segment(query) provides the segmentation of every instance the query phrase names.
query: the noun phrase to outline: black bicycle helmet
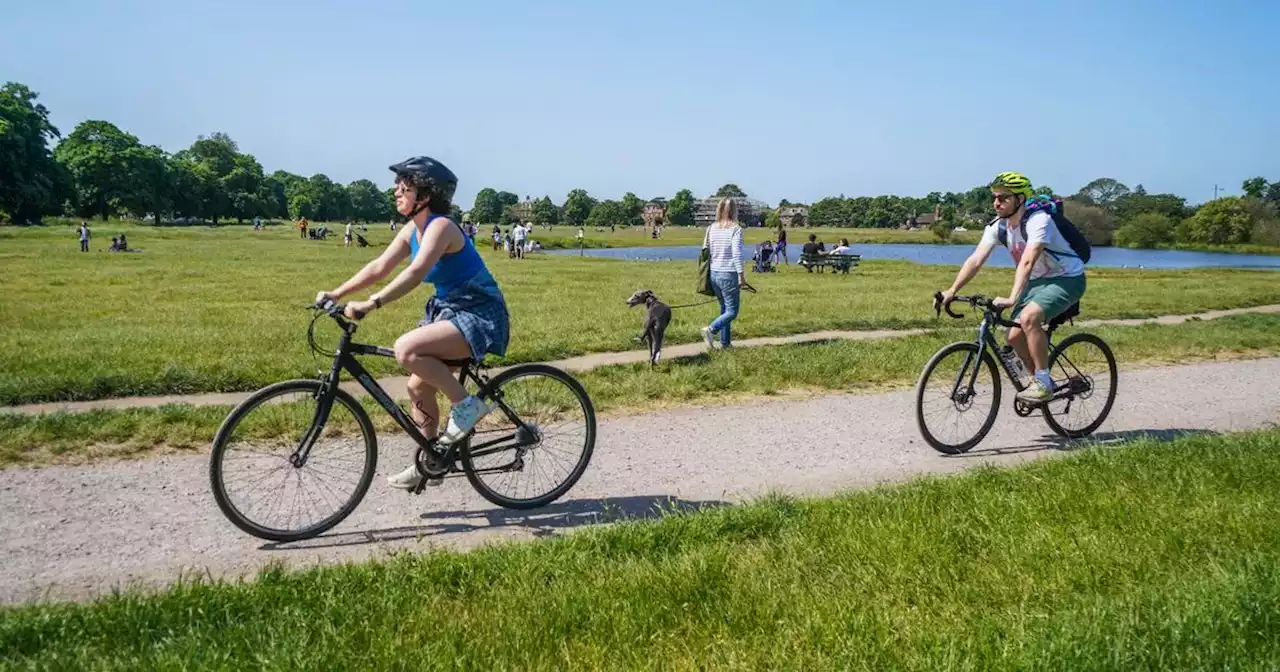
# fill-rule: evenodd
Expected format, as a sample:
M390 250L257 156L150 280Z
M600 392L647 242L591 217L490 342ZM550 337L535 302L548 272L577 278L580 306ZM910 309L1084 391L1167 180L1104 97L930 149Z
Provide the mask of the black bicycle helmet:
M430 196L430 205L433 212L448 213L458 182L457 176L447 167L439 161L427 156L416 156L388 167L396 174L397 179L404 178L412 184L420 195Z

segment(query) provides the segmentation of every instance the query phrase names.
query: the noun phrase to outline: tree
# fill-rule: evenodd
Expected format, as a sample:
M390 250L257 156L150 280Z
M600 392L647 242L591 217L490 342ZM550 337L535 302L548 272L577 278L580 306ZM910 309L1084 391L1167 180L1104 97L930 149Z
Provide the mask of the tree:
M769 210L765 218L765 226L771 228L782 229L783 225L780 214L780 208L777 208Z
M1112 243L1115 228L1113 216L1104 209L1095 205L1083 203L1074 199L1068 199L1064 201L1064 213L1067 217L1081 232L1092 245L1106 246Z
M141 144L135 136L124 132L109 122L90 120L81 123L58 145L53 154L56 161L65 166L72 178L77 214L81 216L100 216L102 220L123 207L121 201L132 198L140 171L131 163L141 157Z
M791 206L792 204L788 199L784 198L779 202L779 208L783 208Z
M689 226L693 224L693 195L690 189L682 189L676 193L672 200L668 203L666 215L667 221L673 226Z
M241 216L250 204L250 197L246 194L256 194L259 185L254 183L256 176L261 174L261 167L249 156L250 161L241 159L237 144L225 133L217 132L206 138L201 135L191 147L176 154L174 159L183 166L179 169L189 178L179 189L189 190L194 202L194 212L187 213L210 219L216 224L220 218L235 214Z
M573 226L583 226L596 205L595 199L591 198L585 190L576 189L569 192L562 208L562 219L564 223Z
M1266 179L1262 177L1255 177L1244 180L1242 184L1242 190L1245 195L1252 198L1261 199L1263 198L1268 187L1268 183Z
M61 137L57 128L50 123L48 109L36 102L38 95L22 84L10 82L0 88L0 210L18 223L38 222L43 214L58 211L63 197L67 196L66 171L57 165L48 146L48 140Z
M1257 222L1257 212L1249 206L1247 200L1240 197L1224 197L1205 204L1191 217L1178 226L1176 233L1178 242L1206 244L1231 244L1248 242L1252 231Z
M939 218L930 225L930 230L939 241L946 242L951 238L953 232L954 226L951 222L943 218Z
M628 226L629 216L625 208L620 202L611 200L604 200L595 205L586 220L586 224L590 226L608 228L612 226Z
M1113 205L1112 210L1119 222L1123 225L1137 216L1144 213L1156 213L1164 215L1175 221L1180 221L1189 215L1184 198L1169 194L1149 194L1135 191L1117 200Z
M553 225L559 223L559 209L552 202L548 195L538 200L533 204L532 212L535 222L544 224Z
M1174 241L1174 220L1166 215L1154 212L1146 212L1138 215L1116 231L1114 243L1118 246L1132 248L1152 248Z
M627 226L643 226L642 214L645 202L632 192L628 192L622 197L621 204L628 216L627 221Z
M366 222L376 221L382 219L383 209L381 203L382 193L373 182L367 179L362 179L350 183L347 187L348 200L351 208L350 216L354 219Z
M736 184L729 183L722 186L715 194L715 198L734 197L744 198L748 195L740 189Z
M511 208L519 203L519 199L517 195L511 192L505 191L501 191L497 193L496 199L501 205L500 221L509 224L515 224L520 222L520 217Z
M1270 184L1263 198L1269 203L1276 207L1280 208L1280 181L1277 181Z
M1111 178L1097 178L1080 189L1075 198L1088 204L1108 208L1119 199L1130 193L1129 187Z
M456 222L462 222L464 218L464 214L463 211L459 205L451 203L449 217Z
M503 207L497 196L497 191L487 187L480 190L475 197L471 214L472 218L479 223L488 224L498 223L502 217Z

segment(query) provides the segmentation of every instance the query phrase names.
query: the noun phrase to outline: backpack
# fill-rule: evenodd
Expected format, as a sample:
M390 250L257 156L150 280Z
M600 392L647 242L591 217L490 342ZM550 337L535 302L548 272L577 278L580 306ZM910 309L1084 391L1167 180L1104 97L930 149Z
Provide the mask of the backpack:
M1047 212L1075 254L1071 255L1053 251L1045 247L1045 251L1054 256L1074 256L1087 264L1091 257L1091 245L1077 227L1065 216L1061 198L1043 195L1036 197L1029 198L1026 203L1026 209L1020 223L1020 228L1025 241L1025 224L1027 220L1034 212L1041 211ZM998 229L998 239L1000 244L1008 247L1007 232L1004 223Z

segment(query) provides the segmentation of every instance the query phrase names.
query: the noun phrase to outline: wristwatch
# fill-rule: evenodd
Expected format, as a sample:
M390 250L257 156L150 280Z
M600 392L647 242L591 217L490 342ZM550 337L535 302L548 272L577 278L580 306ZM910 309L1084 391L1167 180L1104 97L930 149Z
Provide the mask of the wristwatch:
M381 298L376 295L371 297L375 307L380 309L382 306Z

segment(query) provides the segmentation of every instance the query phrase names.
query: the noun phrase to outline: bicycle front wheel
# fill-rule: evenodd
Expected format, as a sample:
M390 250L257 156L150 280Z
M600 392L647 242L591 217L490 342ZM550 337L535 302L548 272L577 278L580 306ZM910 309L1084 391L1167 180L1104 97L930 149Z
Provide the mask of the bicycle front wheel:
M932 448L945 454L957 454L966 452L976 445L989 433L997 416L1002 392L997 365L988 350L978 362L978 347L975 343L961 342L946 346L935 354L926 365L917 384L916 399L917 422L923 437Z
M1108 345L1095 334L1077 333L1066 338L1052 350L1049 360L1049 368L1055 383L1055 399L1042 406L1043 417L1052 430L1061 436L1074 439L1088 436L1098 429L1109 415L1117 393L1118 371L1115 359Z
M550 504L567 492L582 476L593 454L596 432L595 408L585 390L577 380L562 370L541 364L515 366L494 377L482 399L497 407L482 420L460 453L463 469L472 486L489 501L504 508L529 509Z
M210 476L214 497L225 516L240 529L256 537L273 541L293 541L314 537L334 527L354 511L368 489L376 469L376 435L368 415L352 396L336 389L327 415L321 412L321 382L316 380L291 380L265 387L233 409L215 435L211 453ZM304 462L295 460L300 444L313 440Z

